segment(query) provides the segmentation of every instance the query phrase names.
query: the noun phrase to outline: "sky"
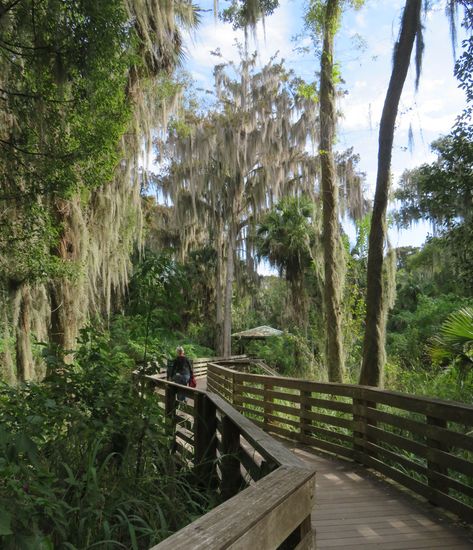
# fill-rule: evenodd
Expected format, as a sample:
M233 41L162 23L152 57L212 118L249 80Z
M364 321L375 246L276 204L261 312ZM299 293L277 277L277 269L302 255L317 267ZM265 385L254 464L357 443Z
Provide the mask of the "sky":
M346 93L338 105L344 115L339 123L337 137L340 151L352 147L360 156L359 169L366 173L368 195L372 196L375 187L379 120L390 75L393 45L398 35L400 18L405 0L366 0L364 7L358 11L346 9L340 30L336 37L336 59L340 64ZM425 17L424 26L425 51L419 90L415 91L415 71L412 63L401 99L393 151L392 170L394 187L404 170L435 160L429 145L441 135L448 133L458 115L465 107L465 98L453 75L453 56L450 40L449 25L443 5L439 5ZM276 52L296 74L309 82L315 81L320 62L312 50L305 54L297 54L296 47L311 46L310 39L301 37L304 0L280 0L280 7L257 28L256 43L250 40L249 50L258 49L259 62L263 66ZM198 4L204 11L201 24L192 36L186 40L187 58L184 67L195 81L196 88L212 89L212 71L217 59L209 53L219 48L224 60L238 60L235 40L244 41L243 31L233 31L231 25L215 19L213 12L214 0L201 0ZM390 233L391 245L396 246L420 246L431 229L427 223L420 223L408 230L400 231L393 228ZM415 140L410 150L408 136L410 126ZM219 9L225 8L227 2L220 0ZM349 235L354 230L348 227Z

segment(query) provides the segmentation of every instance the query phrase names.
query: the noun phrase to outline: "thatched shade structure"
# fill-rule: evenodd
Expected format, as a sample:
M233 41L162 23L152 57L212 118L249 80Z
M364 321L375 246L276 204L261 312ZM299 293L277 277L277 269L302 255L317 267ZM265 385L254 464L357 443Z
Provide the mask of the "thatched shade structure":
M232 334L232 337L239 339L239 349L240 353L244 353L244 340L263 340L269 337L277 336L281 336L283 333L283 331L267 326L260 326L255 328L247 330Z
M283 333L283 331L267 326L260 326L255 328L232 334L232 338L233 337L241 339L252 339L254 340L259 339L263 339L274 336L281 336Z

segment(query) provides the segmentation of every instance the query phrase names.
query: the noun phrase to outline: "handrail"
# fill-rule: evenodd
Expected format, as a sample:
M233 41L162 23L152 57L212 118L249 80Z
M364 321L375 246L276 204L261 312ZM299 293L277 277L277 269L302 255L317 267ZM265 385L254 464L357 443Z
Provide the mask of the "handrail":
M276 376L249 374L214 363L209 363L207 371L207 388L230 402L238 410L267 432L354 460L372 468L470 523L473 517L473 406L460 403L409 395L366 386L319 382Z
M196 472L196 478L206 486L214 486L223 502L208 513L155 546L151 550L204 550L262 548L266 550L279 548L303 550L315 548L315 540L310 521L315 483L315 470L300 460L282 445L238 412L222 398L197 389L186 387L151 376L141 376L142 386L147 385L163 404L168 426L168 433L172 436L173 450L177 459L188 463ZM188 403L177 402L177 394L184 394L188 399Z

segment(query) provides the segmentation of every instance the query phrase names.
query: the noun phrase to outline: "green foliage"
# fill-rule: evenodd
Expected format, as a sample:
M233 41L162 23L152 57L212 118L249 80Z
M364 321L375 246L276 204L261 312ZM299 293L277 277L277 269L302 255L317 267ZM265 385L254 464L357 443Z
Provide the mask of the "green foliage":
M343 329L345 352L346 358L345 363L348 380L354 383L358 380L362 357L362 350L366 309L365 295L366 291L366 274L368 250L368 239L371 222L371 215L367 214L362 218L355 221L356 231L356 241L351 251L348 239L345 235L346 265L346 280L343 299L344 311Z
M279 5L279 0L231 0L229 7L225 8L220 14L220 17L223 21L232 23L234 29L238 29L250 27L254 28L259 19L261 19L272 14Z
M319 378L322 376L318 365L316 364L312 350L309 348L307 338L301 335L286 333L282 336L268 338L263 341L254 341L249 343L246 349L247 353L262 359L270 366L279 371L282 375L313 379L315 377Z
M314 205L308 197L288 197L282 199L262 220L257 229L257 239L256 244L259 257L267 259L272 266L278 268L281 274L284 274L289 281L298 278L311 265L312 257L312 249L317 237L314 226L315 214Z
M147 251L144 259L137 259L136 269L130 283L125 318L115 320L114 327L120 322L123 331L130 330L135 343L140 340L139 350L143 350L146 336L143 332L147 326L150 345L150 352L153 357L157 354L153 349L153 337L158 336L171 341L171 345L182 343L183 333L187 333L191 340L200 342L203 356L213 355L208 348L214 345L212 320L214 313L214 288L216 253L212 248L203 248L191 252L183 265L166 252L154 253ZM144 359L142 354L137 359Z
M304 18L306 26L309 30L317 35L322 36L327 23L326 18L327 0L310 0ZM339 0L337 7L337 11L336 15L330 23L332 26L329 30L330 34L335 35L340 25L342 10L347 7L352 7L358 10L363 6L365 0Z
M298 84L297 89L297 94L307 99L311 100L315 103L318 103L319 99L318 93L317 89L314 84L310 84L303 81Z
M51 375L41 384L29 384L15 388L4 385L0 389L0 527L0 544L4 549L71 548L149 548L202 513L208 507L212 497L191 487L190 473L184 469L177 472L168 450L169 442L165 434L163 414L155 399L141 399L122 354L117 352L112 337L88 329L82 333L82 340L73 365L55 364Z
M437 363L443 364L447 361L452 365L457 365L460 369L471 368L473 365L473 308L466 307L451 314L443 324L439 334L434 337L432 345L430 349L432 358Z
M395 195L403 203L397 217L400 224L407 225L418 219L429 219L440 229L445 245L445 257L452 265L455 277L469 293L473 295L473 253L470 245L473 234L473 220L471 206L473 194L473 140L464 132L456 132L433 143L432 147L438 156L437 161L429 165L423 165L413 170L405 172L401 180L401 186Z
M56 266L49 261L50 251L60 232L54 212L45 206L57 198L70 199L80 186L95 188L110 180L118 162L116 146L126 127L130 113L125 95L127 78L126 69L131 63L133 36L122 1L88 1L80 3L51 2L47 3L15 2L2 23L2 60L0 64L3 80L2 115L8 124L0 136L0 154L3 185L1 199L15 205L16 216L2 216L2 237L0 241L0 255L10 258L6 273L15 278L43 279L45 272L56 274ZM11 255L12 243L19 243L15 246L14 262Z
M390 358L397 360L402 367L408 369L423 367L427 369L431 366L429 347L431 339L440 329L442 324L450 314L469 302L453 294L431 297L420 294L416 298L416 305L412 310L401 308L397 305L390 317L388 324L387 351Z
M458 136L450 135L439 139L432 144L432 149L437 155L437 161L431 164L425 164L413 170L404 173L400 183L400 187L396 194L396 198L400 200L402 205L398 215L398 220L405 225L416 219L428 219L440 226L447 228L458 222L458 218L466 221L471 214L469 207L473 191L472 179L473 163L473 141L462 135Z
M292 315L295 325L305 330L308 320L308 294L305 282L307 275L316 270L313 252L319 237L315 225L316 212L314 203L307 197L303 196L296 197L286 197L280 200L272 210L266 214L257 228L256 245L258 257L267 259L272 267L277 267L281 275L284 275L290 286L292 307Z
M112 319L110 325L110 331L115 347L115 353L121 354L124 362L131 367L136 363L142 363L146 356L146 361L157 361L161 368L165 368L167 359L174 357L177 345L185 346L186 355L191 358L202 357L210 357L215 355L212 349L196 343L195 334L190 332L185 333L160 326L158 321L166 317L166 312L157 310L156 316L152 316L148 331L147 326L148 321L147 316L140 315L126 316L119 315Z
M466 403L473 404L473 370L471 369L462 375L457 366L453 366L450 368L443 368L439 366L432 366L427 369L420 366L416 366L409 368L388 360L385 370L385 387L391 390L395 390L414 395L425 396L456 401ZM463 380L463 384L458 382Z
M265 276L261 280L256 291L251 295L242 296L238 301L234 300L232 307L232 316L234 332L238 332L250 328L263 325L267 325L278 329L288 328L289 322L286 306L288 291L287 283L284 279L274 276Z
M462 114L457 121L454 130L454 135L473 140L473 125L471 124L473 112L473 82L471 76L473 73L473 35L471 31L473 27L473 12L469 0L458 0L452 5L461 4L464 8L464 18L462 24L466 31L468 37L462 42L463 50L462 55L458 58L455 64L455 75L458 79L460 88L464 90L466 96L467 106Z

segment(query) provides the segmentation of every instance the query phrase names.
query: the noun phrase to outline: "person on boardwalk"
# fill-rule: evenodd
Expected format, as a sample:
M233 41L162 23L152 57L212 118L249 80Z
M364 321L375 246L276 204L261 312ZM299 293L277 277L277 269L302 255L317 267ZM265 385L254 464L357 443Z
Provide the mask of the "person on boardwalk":
M187 386L191 377L193 374L192 364L190 360L185 356L184 350L182 346L178 346L176 349L177 356L172 363L172 366L168 372L168 379L170 379L174 382ZM177 396L178 400L185 401L185 395L182 393L178 393Z

